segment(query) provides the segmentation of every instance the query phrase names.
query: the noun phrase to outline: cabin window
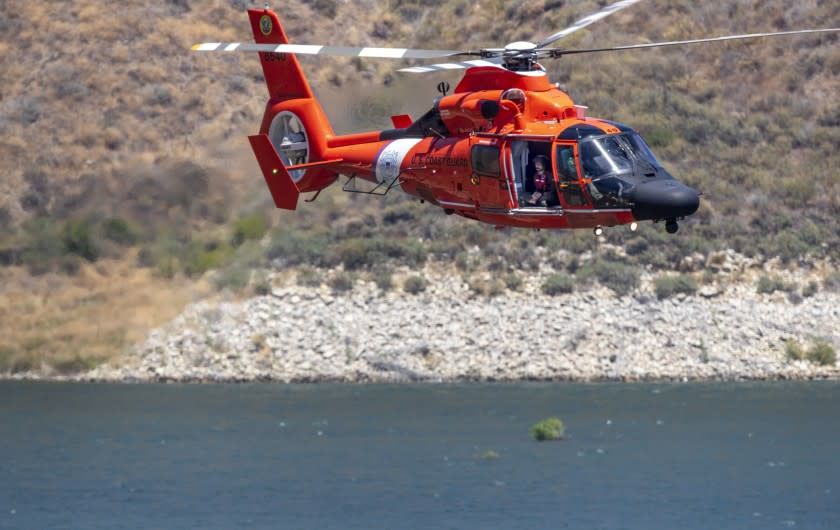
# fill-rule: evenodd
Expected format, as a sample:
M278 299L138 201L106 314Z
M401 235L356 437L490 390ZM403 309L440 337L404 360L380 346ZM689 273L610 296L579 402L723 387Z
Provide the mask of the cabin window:
M485 145L474 145L471 152L473 170L477 173L489 176L498 177L501 175L500 160L500 151L498 147Z
M567 206L584 206L586 202L581 190L578 172L575 160L573 147L570 145L562 145L557 147L556 155L556 160L561 190Z

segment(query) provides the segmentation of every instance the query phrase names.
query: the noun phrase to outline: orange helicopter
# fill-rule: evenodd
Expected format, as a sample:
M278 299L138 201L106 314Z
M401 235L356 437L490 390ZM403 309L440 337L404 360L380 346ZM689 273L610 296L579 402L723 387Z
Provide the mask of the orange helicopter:
M761 33L590 49L567 50L547 47L566 36L639 1L623 0L612 4L539 42L514 42L502 48L487 48L475 51L330 46L290 44L276 14L267 8L247 10L256 43L197 43L192 50L219 52L258 52L270 96L259 133L248 138L277 208L295 210L301 192L316 192L309 202L341 176L347 177L344 191L383 195L395 187L453 214L502 227L553 228L591 228L599 236L605 227L627 224L635 232L638 220L664 221L667 233L678 231L678 221L694 213L699 207L699 192L675 180L663 167L641 137L633 128L610 120L592 118L565 93L552 84L538 60L572 54L626 50L774 36L840 31L836 28ZM472 60L404 68L399 71L418 73L466 69L464 76L450 95L448 83L440 83L432 108L414 121L407 115L392 116L393 129L336 136L301 69L296 54L408 59L474 56Z

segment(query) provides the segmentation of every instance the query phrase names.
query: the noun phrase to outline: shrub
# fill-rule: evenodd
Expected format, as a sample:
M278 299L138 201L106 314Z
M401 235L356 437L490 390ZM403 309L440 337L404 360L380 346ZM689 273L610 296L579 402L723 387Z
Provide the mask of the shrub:
M546 441L561 440L564 435L564 426L561 420L556 417L549 417L532 426L530 430L531 436L538 441Z
M212 269L216 269L222 266L233 253L233 249L225 243L220 243L215 241L211 241L206 243L201 243L195 242L188 247L185 255L182 261L183 265L183 270L187 275L192 276L200 275Z
M836 364L836 352L831 344L823 340L819 340L805 353L805 357L810 361L818 364L822 366L828 366Z
M344 292L351 291L354 285L355 279L352 274L345 272L338 272L330 279L329 283L335 292Z
M542 291L546 294L552 296L571 293L574 291L574 280L571 276L561 273L554 273L547 277L542 284Z
M355 238L342 241L338 246L334 252L338 262L343 263L344 267L349 270L357 270L383 261L385 255L381 250L381 246L375 241Z
M802 296L807 298L812 296L816 294L819 290L819 283L812 280L805 285L802 290Z
M840 292L840 271L836 271L831 273L824 279L823 283L823 287L826 291L835 292Z
M74 254L92 262L96 260L99 256L100 252L93 233L94 229L93 223L88 220L70 220L64 227L62 231L62 240L66 253Z
M654 280L654 286L657 298L661 300L680 293L689 295L693 294L697 291L698 287L696 280L691 275L680 275L676 276L663 276L659 277Z
M638 287L640 279L640 272L637 267L618 262L611 261L601 258L599 258L581 266L577 272L577 276L583 280L596 279L598 282L612 290L619 296L623 296L628 294Z
M790 338L785 341L785 350L786 358L793 361L796 361L805 359L805 353L800 343L792 338Z
M240 291L249 285L251 274L251 269L240 264L234 264L222 270L215 276L214 281L218 289L229 289L233 291Z
M253 283L253 289L255 295L262 296L267 295L271 293L271 288L272 288L270 276L268 272L263 270L264 271L260 271L255 275Z
M110 218L105 221L102 226L103 236L107 239L121 245L128 246L136 244L139 239L139 232L125 220L120 218Z
M405 279L403 286L403 290L408 293L413 294L417 294L426 290L427 284L426 280L423 277L415 275L416 276L411 276Z
M38 217L24 223L24 249L21 255L21 263L27 267L32 274L44 274L53 268L55 262L64 252L64 246L58 225L51 219L46 217Z
M70 374L74 374L89 371L96 367L102 360L92 357L83 357L77 354L71 357L66 357L52 360L48 363L58 372L65 375Z
M459 252L455 257L455 264L456 268L460 271L469 272L475 269L474 263L470 256L467 252Z
M390 291L393 287L393 280L391 272L387 271L383 271L375 274L374 280L378 288L383 291Z
M468 284L473 292L479 295L486 295L490 297L494 297L503 293L505 289L505 286L503 282L497 279L485 280L477 278L469 281Z
M521 277L515 273L510 273L505 276L504 281L508 289L514 291L518 290L521 286L523 282Z
M5 346L0 346L0 373L7 372L11 369L14 360L15 354L15 349Z
M322 231L301 232L293 229L285 229L274 232L266 256L271 260L278 260L280 266L290 266L302 264L317 265L323 265L326 261L325 257L327 248L330 242L329 233Z
M266 215L262 213L255 213L238 219L234 225L233 231L232 242L233 246L239 246L244 242L250 240L258 240L262 238L266 232L268 228L269 221Z
M756 289L759 294L771 294L777 290L784 291L788 290L789 286L780 278L763 275L759 279Z
M321 274L319 270L309 266L305 266L298 269L296 276L296 282L298 285L310 287L319 287L321 284Z

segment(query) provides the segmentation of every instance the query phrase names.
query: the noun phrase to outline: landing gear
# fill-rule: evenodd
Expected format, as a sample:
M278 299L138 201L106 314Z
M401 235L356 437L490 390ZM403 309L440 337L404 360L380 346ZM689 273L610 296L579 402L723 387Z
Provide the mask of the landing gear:
M638 227L638 223L634 221L630 223L629 228L630 231L633 232L637 231Z
M451 215L454 214L454 209L444 209L444 213L447 215Z
M594 236L600 236L602 235L604 231L603 227L599 226L598 226L593 229Z
M676 219L671 218L666 220L666 226L665 224L666 231L667 233L672 234L676 233L678 231L679 227L678 223L677 223Z

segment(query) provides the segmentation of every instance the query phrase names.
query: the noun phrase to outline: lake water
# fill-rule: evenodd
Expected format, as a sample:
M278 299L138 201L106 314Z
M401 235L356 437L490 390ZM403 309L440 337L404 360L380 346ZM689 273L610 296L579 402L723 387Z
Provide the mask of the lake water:
M31 529L199 528L204 529L259 528L320 529L419 528L486 529L699 529L840 529L840 383L654 384L254 385L106 385L10 383L0 383L0 528ZM563 418L569 438L558 443L538 443L529 438L529 426L550 414Z

